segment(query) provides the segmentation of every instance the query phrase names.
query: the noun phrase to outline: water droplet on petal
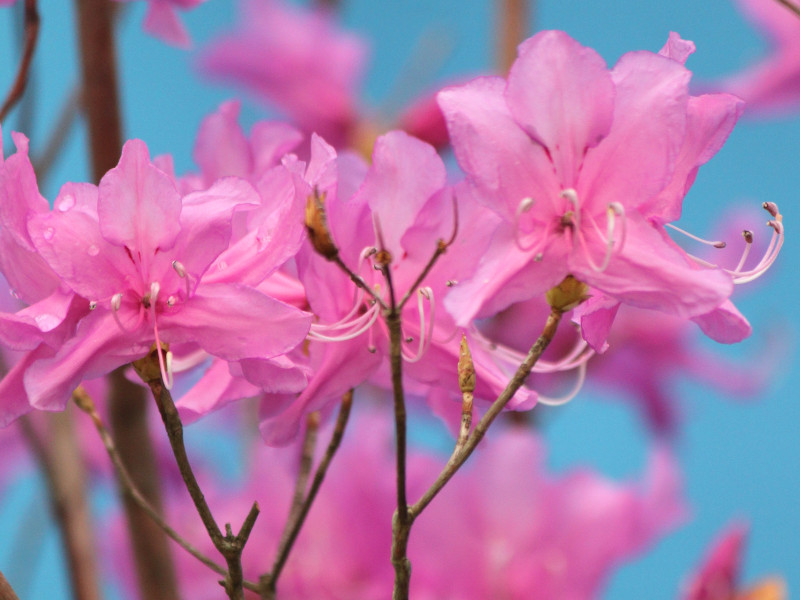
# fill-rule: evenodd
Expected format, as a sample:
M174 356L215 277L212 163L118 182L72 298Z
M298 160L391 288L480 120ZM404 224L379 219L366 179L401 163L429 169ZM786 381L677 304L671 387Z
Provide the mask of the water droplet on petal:
M90 245L87 250L87 253L91 256L97 256L99 253L99 248L95 245Z
M50 314L43 313L38 315L33 318L37 324L42 331L49 331L56 327L61 321L55 316Z
M9 292L12 297L16 299L19 299L20 297L17 291L13 289L9 289Z
M45 240L52 240L52 239L54 235L54 231L53 227L47 227L43 233L43 236Z
M58 205L58 209L62 212L67 212L73 207L74 207L76 202L74 196L67 194L63 198Z

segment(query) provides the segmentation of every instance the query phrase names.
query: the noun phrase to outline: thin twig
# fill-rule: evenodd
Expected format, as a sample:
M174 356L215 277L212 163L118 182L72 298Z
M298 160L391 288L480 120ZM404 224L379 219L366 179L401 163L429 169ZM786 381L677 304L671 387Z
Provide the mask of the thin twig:
M282 548L286 543L291 532L292 526L301 510L306 497L307 488L312 468L320 420L319 412L311 412L306 419L306 428L300 460L299 470L289 514L284 532L278 547Z
M19 600L17 595L1 571L0 573L0 600Z
M0 123L4 120L8 113L23 95L28 78L29 71L37 44L40 21L36 0L25 0L24 13L24 21L25 37L24 48L15 80L0 110Z
M452 234L448 241L440 240L437 241L437 247L431 258L414 283L408 289L398 305L398 312L401 311L412 295L432 269L440 256L446 252L456 239L459 227L459 220L457 200L454 194L453 199L453 205L454 221Z
M343 396L332 436L325 453L315 472L312 482L307 495L291 526L290 534L284 538L279 546L275 561L270 573L262 577L262 598L269 600L274 600L277 586L277 581L287 560L292 547L295 542L310 509L323 482L330 464L340 445L350 414L353 398L353 390L351 389Z
M134 501L163 532L176 542L185 550L204 564L217 573L224 576L228 571L203 554L187 541L168 524L158 511L154 509L135 484L122 461L110 433L104 424L91 399L80 386L73 393L73 400L78 407L89 415L117 472L119 482L124 493Z
M70 411L45 415L48 425L45 444L28 416L21 419L22 430L43 468L50 493L54 517L61 531L68 562L74 597L78 600L100 600L100 590L90 509L86 492L86 475Z
M789 0L777 0L778 4L779 3L794 13L800 18L800 7Z
M534 366L555 335L558 324L563 314L563 310L552 308L542 333L531 348L528 354L506 387L477 425L463 446L457 446L438 478L416 503L408 507L405 517L398 511L394 514L393 525L392 558L396 571L393 600L408 600L410 588L410 563L407 557L407 549L411 528L414 521L453 476L469 457L483 437L491 424L525 381ZM398 569L398 564L406 569Z

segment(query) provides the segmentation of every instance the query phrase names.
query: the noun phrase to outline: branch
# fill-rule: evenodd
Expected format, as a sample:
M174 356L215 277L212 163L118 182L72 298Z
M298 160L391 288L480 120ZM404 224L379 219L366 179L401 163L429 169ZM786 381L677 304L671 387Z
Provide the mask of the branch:
M137 487L122 461L110 433L104 424L91 399L83 388L79 387L73 393L72 399L79 408L90 416L96 429L117 472L118 480L123 492L138 506L142 509L153 522L167 535L198 560L217 573L224 576L228 571L203 554L177 533L173 528L169 526L159 512L147 500Z
M340 445L349 417L352 405L353 395L352 388L343 397L333 434L323 457L315 472L311 486L306 497L294 518L286 525L291 527L284 535L279 546L275 561L270 573L262 577L262 598L273 600L276 593L277 581L288 558L291 549L300 531L310 509L323 482L330 464Z
M12 587L0 571L0 600L20 600Z
M497 67L500 73L504 75L508 73L517 56L517 47L525 38L528 32L529 14L529 0L495 0L499 3L496 34Z
M800 7L795 4L789 0L777 0L778 4L779 3L791 11L797 16L800 17Z
M134 361L133 365L140 377L150 388L159 410L175 458L183 480L198 513L215 547L225 558L228 568L226 578L221 582L230 600L244 600L243 590L244 584L241 561L241 555L259 512L258 504L254 503L238 534L234 535L230 524L225 524L225 535L219 529L193 471L189 461L184 442L182 422L169 390L165 386L161 376L157 352L163 352L162 348L155 348L152 352L142 359Z
M70 92L61 108L53 128L44 146L44 150L40 156L34 160L34 167L40 187L49 174L56 159L63 148L81 107L81 88L77 85Z
M449 247L453 244L457 236L459 225L459 218L457 201L454 194L453 199L454 222L453 229L450 239L446 242L440 239L437 243L437 247L431 258L414 283L408 289L398 305L398 312L402 311L403 308L414 292L419 286L435 264L440 256L446 252Z
M0 110L0 123L4 120L8 113L23 95L27 83L29 71L37 44L40 21L36 0L25 0L24 11L24 21L25 37L23 53L21 58L16 77L8 94Z
M47 445L42 440L29 415L20 420L23 432L42 466L49 489L54 517L60 529L69 565L69 570L74 596L77 600L99 600L100 594L90 509L86 495L86 476L70 412L46 414L47 430Z

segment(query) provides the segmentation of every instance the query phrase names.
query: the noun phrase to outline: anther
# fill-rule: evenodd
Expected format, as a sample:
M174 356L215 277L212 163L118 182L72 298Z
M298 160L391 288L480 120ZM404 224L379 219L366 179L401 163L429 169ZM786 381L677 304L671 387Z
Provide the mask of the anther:
M160 291L160 284L157 282L152 282L150 290L150 296L149 300L151 305L156 305L158 295Z
M447 280L446 282L446 286L449 287L453 287L458 284L458 281L456 280Z
M122 293L118 293L111 297L111 306L114 312L119 311L120 307L121 307Z
M773 202L763 202L762 207L770 213L773 217L778 218L780 214L777 204Z
M90 301L89 304L89 310L92 311L96 309L97 307L97 302L95 301Z
M406 342L409 343L413 342L414 340L413 336L407 336L405 339Z
M182 278L186 277L187 272L183 264L176 260L172 262L172 266L178 275Z
M175 297L173 296L169 296L167 300L167 306L172 307L175 305L176 301Z
M752 244L753 242L753 234L751 231L747 230L742 230L742 235L744 239L747 244Z

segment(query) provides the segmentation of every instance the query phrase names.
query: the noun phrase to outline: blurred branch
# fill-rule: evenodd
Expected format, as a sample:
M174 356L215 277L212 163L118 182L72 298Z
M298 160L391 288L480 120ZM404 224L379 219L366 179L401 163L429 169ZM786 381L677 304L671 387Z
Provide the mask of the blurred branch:
M79 408L89 415L96 429L117 472L118 480L123 492L145 512L149 518L171 538L194 557L217 573L224 576L226 574L226 570L195 548L171 527L166 522L159 512L153 507L139 490L122 461L110 433L104 424L93 402L83 389L79 386L73 393L73 400ZM149 600L150 596L144 596Z
M300 531L310 509L323 482L330 464L339 447L349 418L353 397L353 392L351 388L344 396L342 400L333 434L325 453L315 472L312 483L307 495L296 513L287 523L287 529L284 533L271 572L261 578L262 588L261 595L266 600L274 600L276 592L277 581L288 558L289 553Z
M42 466L49 489L54 517L61 531L67 557L74 596L78 600L100 600L97 566L90 511L86 495L86 475L70 411L45 415L47 424L46 445L30 416L21 418L20 422L23 433Z
M34 160L34 167L40 187L48 176L56 159L62 150L80 111L81 105L81 91L80 86L75 86L71 91L63 104L49 137L44 144L44 149L40 156Z
M528 33L530 13L529 0L496 0L497 2L496 57L498 71L504 76L508 73L517 55L517 47L526 37Z
M800 6L796 5L790 0L775 0L779 3L791 11L800 18Z
M20 600L9 583L0 571L0 600Z
M24 22L25 38L23 51L16 77L8 94L0 110L0 123L4 120L8 113L23 95L28 78L29 71L37 43L40 23L36 0L25 0L24 9Z

